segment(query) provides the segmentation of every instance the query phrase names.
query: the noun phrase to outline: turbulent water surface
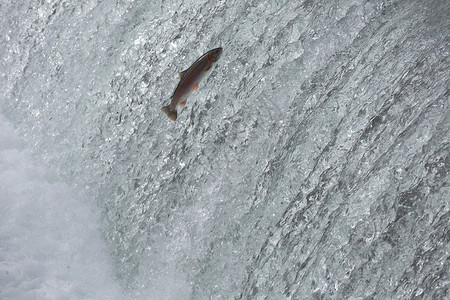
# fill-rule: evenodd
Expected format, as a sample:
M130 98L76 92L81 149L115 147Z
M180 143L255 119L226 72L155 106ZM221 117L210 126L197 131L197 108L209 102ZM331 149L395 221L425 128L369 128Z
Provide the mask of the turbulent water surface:
M19 1L5 0L0 5L0 94L1 124L9 134L0 139L1 163L20 175L14 180L6 173L0 173L0 203L9 209L0 223L0 298L34 296L53 299L69 298L98 299L106 297L149 299L374 299L445 298L449 292L450 189L449 184L450 102L449 98L450 6L448 1L343 0L255 1L229 0L127 1L73 0ZM218 64L191 97L175 123L169 120L159 109L168 103L180 73L207 50L221 46L224 50ZM19 157L28 162L32 158L55 172L50 180L39 172L27 176L18 171L24 164L12 164ZM30 233L28 223L17 223L11 214L41 225L47 239L16 238ZM65 223L42 218L47 211L64 217ZM100 225L96 224L95 208L103 215ZM104 263L92 263L94 254L100 256ZM23 189L22 180L38 183ZM53 193L55 179L59 184L58 195ZM91 283L101 273L102 284ZM49 239L64 250L48 246ZM96 242L86 242L86 229L90 238ZM74 226L68 234L66 222ZM69 234L77 239L60 238Z

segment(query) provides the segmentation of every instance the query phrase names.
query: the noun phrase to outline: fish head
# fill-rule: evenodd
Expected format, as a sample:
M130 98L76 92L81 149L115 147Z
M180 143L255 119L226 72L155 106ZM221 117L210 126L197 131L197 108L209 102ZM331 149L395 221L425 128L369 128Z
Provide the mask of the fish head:
M222 53L223 49L220 47L212 50L211 50L208 56L208 61L212 63L217 62L219 59Z

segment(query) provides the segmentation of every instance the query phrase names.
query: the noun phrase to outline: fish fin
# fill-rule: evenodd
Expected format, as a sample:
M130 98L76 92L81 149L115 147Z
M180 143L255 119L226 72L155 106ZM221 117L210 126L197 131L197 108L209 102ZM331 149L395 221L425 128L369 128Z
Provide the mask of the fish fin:
M212 65L211 65L205 69L205 71L209 71L212 67Z
M199 86L198 82L194 87L193 90L197 92L199 87Z
M179 72L179 77L181 80L184 76L187 70L186 70Z
M185 107L187 99L186 101L185 99L185 101L180 103L180 108L183 109Z
M177 112L176 110L172 110L170 106L171 105L168 105L161 108L161 109L171 120L176 121L177 117Z

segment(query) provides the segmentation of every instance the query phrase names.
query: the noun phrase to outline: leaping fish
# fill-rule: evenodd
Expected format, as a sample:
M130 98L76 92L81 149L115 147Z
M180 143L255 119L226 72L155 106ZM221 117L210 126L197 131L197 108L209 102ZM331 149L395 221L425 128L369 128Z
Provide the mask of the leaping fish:
M172 96L170 105L162 107L161 110L166 113L171 120L176 121L177 117L177 106L183 109L189 96L193 90L197 91L200 82L211 69L220 57L223 49L221 48L217 48L209 51L196 60L188 69L179 73L180 80Z

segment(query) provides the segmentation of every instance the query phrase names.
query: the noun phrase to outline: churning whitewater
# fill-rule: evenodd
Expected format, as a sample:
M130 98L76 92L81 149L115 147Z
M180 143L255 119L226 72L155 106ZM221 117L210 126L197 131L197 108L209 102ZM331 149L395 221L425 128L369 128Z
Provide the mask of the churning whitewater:
M5 1L0 4L0 205L0 299L10 299L266 299L445 299L449 292L450 187L449 100L450 5L444 0L292 1L126 0L114 1L85 0ZM163 111L180 79L177 75L209 50L222 46L221 56L173 123ZM192 79L184 93L197 89Z

